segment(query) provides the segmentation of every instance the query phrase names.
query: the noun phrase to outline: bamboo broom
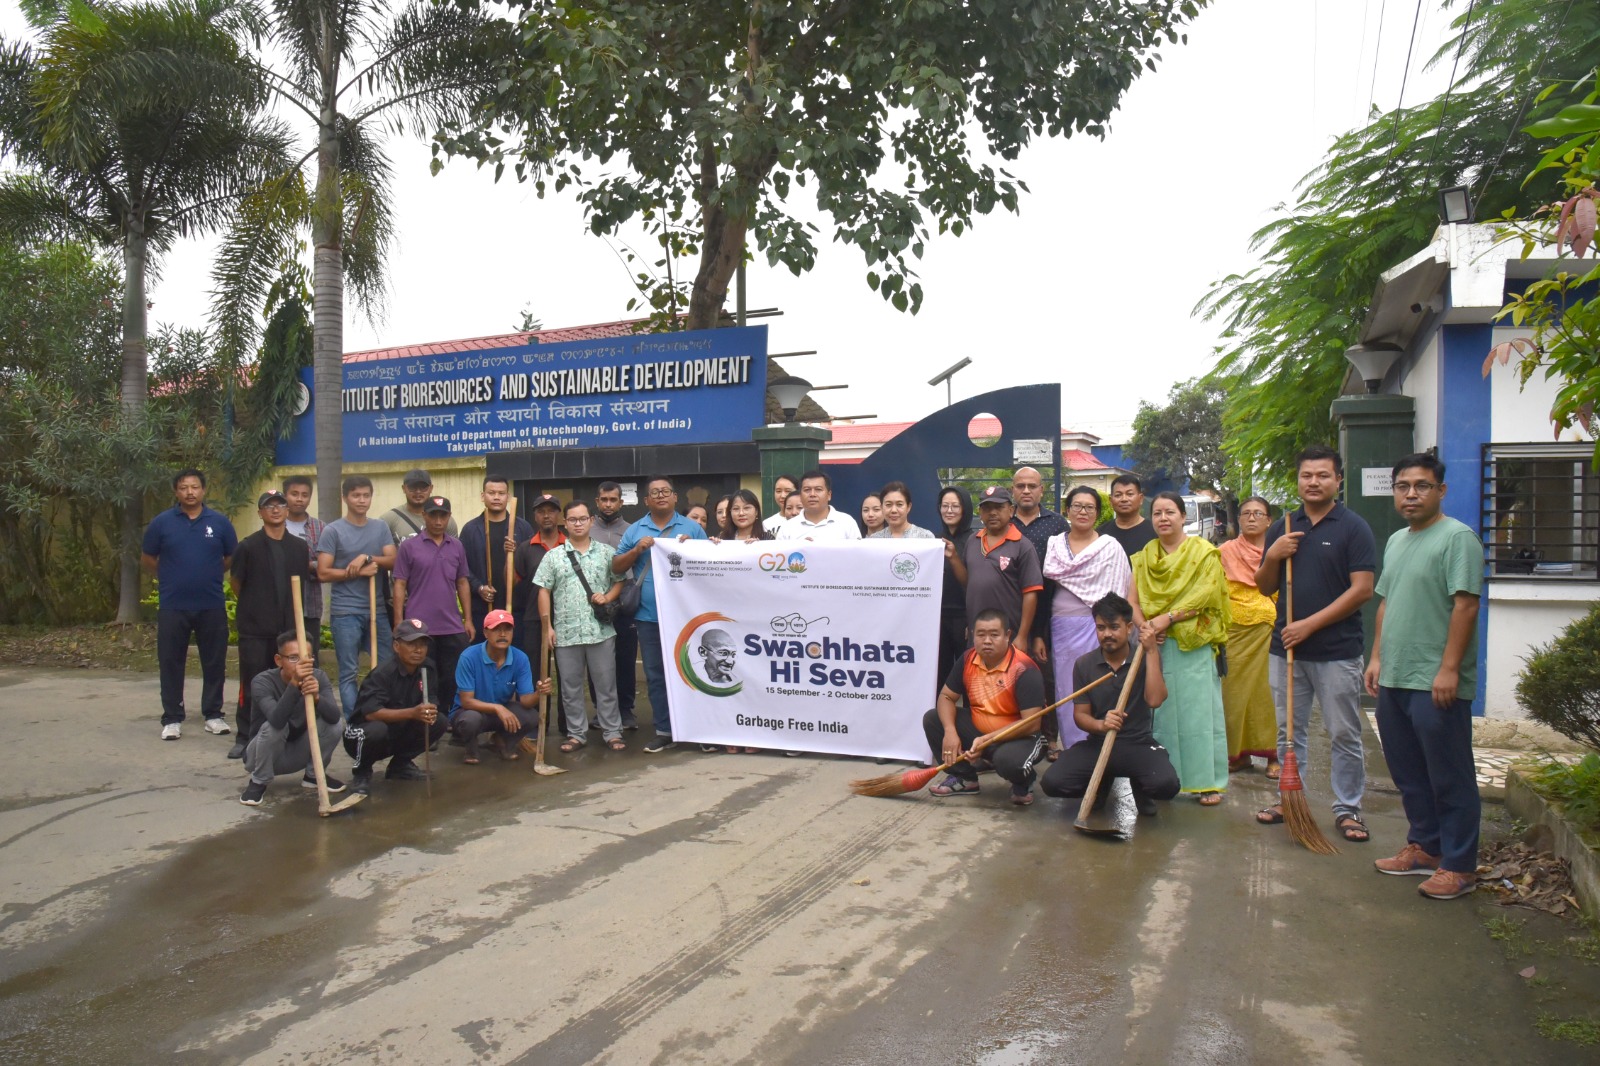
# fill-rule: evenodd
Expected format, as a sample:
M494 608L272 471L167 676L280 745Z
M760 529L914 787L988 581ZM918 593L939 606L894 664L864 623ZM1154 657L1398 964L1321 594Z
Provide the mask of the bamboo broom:
M1318 828L1310 811L1299 772L1294 743L1295 654L1293 647L1287 647L1286 721L1287 737L1279 784L1280 800L1285 823L1293 840L1314 853L1328 855L1337 854L1338 850ZM1286 624L1294 621L1293 593L1293 558L1288 556L1285 561Z

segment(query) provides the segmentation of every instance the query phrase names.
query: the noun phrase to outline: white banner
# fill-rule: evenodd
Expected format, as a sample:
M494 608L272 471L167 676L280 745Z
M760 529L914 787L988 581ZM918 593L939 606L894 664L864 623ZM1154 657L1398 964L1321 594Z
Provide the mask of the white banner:
M755 544L657 541L651 552L673 737L679 741L923 760L929 755L921 724L922 715L934 705L939 679L935 679L943 574L943 541L886 539L838 543L764 541Z

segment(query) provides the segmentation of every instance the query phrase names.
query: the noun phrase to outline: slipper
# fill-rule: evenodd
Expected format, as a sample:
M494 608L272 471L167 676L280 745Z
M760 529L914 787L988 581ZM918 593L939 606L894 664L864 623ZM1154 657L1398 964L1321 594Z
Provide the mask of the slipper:
M1228 761L1228 771L1231 773L1245 771L1252 769L1253 761L1250 756L1241 756L1240 758Z
M1265 772L1266 777L1270 780L1279 780L1281 777L1281 765L1274 763L1268 766Z
M1335 821L1336 829L1346 841L1356 843L1364 843L1370 841L1370 833L1362 821L1356 816L1345 814L1337 817Z
M1219 805L1223 799L1223 794L1220 792L1202 792L1197 797L1198 803L1203 806L1212 806Z
M615 752L627 751L627 743L619 737L611 739L607 742L609 749Z
M505 761L515 761L521 758L516 743L508 738L501 734L496 743L500 757Z
M476 765L480 764L480 758L476 755L469 754L463 757L463 763L467 765Z
M559 749L562 753L566 753L570 754L579 750L586 746L586 741L577 737L569 737L560 745Z
M1260 825L1275 825L1283 823L1284 817L1280 806L1274 805L1256 812L1255 819Z

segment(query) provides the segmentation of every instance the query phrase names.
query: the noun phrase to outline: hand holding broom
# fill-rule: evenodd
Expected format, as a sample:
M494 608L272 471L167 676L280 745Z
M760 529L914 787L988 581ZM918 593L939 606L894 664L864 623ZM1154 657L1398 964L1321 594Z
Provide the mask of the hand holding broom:
M1338 850L1317 827L1308 805L1299 773L1294 741L1295 652L1293 647L1286 647L1287 682L1286 687L1286 745L1279 782L1280 800L1284 818L1292 839L1314 853L1323 854L1337 854ZM1293 594L1293 556L1284 559L1285 573L1286 622L1291 624L1294 619Z
M356 791L336 805L330 803L317 723L317 715L314 698L307 694L304 698L311 761L318 793L318 815L325 817L358 804L366 798L364 793ZM311 646L306 639L301 581L299 575L292 575L290 579L299 652L302 664L314 662Z
M967 751L954 759L934 767L901 772L875 778L852 781L850 787L853 793L864 796L891 797L919 791L935 777L957 763L971 759L977 752ZM1021 734L1031 725L1042 719L1044 715L1088 692L1113 675L1106 674L1078 690L994 733L985 746L991 747Z
M1096 835L1122 835L1120 829L1102 830L1091 827L1088 820L1100 786L1118 730L1114 728L1106 732L1092 775L1081 802L1073 827L1079 831ZM1146 650L1142 640L1135 650L1128 673L1119 695L1114 711L1119 714L1125 712L1136 682L1142 681L1140 670Z

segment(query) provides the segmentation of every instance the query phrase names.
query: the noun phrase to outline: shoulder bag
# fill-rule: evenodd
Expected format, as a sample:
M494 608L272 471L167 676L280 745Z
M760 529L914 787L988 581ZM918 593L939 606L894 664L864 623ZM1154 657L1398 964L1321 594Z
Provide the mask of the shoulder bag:
M591 608L597 621L603 625L609 625L613 623L618 611L618 604L614 601L597 605L593 601L594 594L583 571L576 552L568 550L566 554L590 602Z

